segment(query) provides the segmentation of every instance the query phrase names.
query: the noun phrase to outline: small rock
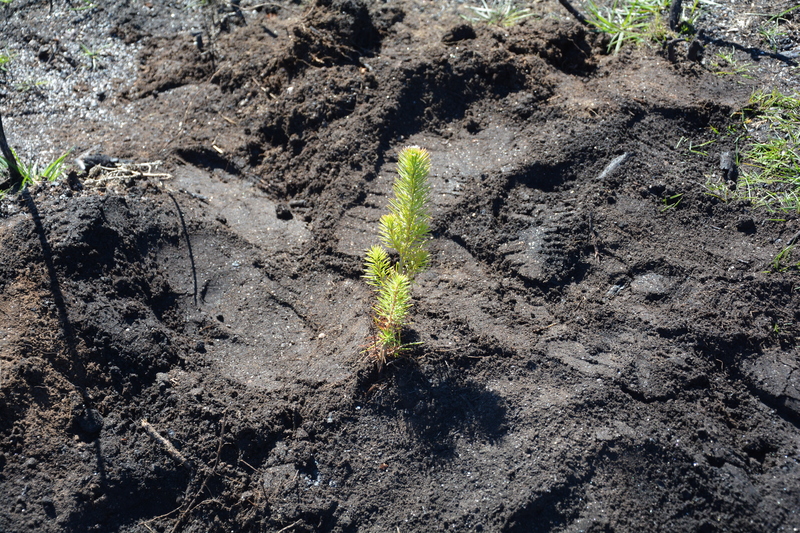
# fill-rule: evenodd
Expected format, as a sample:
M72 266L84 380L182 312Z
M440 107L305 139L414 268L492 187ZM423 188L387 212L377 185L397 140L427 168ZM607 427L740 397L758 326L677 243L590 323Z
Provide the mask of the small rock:
M25 502L27 499L30 486L29 484L25 484L21 493L17 496L16 501L19 503Z
M605 295L605 297L610 298L614 296L626 287L625 286L624 284L616 284L609 288Z
M276 215L278 219L283 220L289 220L293 218L293 216L288 206L284 204L276 204Z
M615 435L612 429L607 427L604 427L597 429L595 434L597 441L610 441L614 439Z
M88 409L78 416L76 421L80 430L91 436L97 436L103 427L104 421L102 416L96 409Z
M653 273L649 273L636 277L631 283L630 288L635 293L643 294L647 299L654 299L662 297L667 294L669 286L667 278L659 274Z

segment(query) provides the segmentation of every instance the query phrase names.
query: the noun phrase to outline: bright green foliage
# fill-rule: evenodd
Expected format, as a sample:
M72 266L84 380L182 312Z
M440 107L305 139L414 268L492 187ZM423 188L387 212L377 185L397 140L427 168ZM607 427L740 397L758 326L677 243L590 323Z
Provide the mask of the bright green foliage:
M774 272L784 272L793 269L800 269L800 261L797 261L796 257L792 258L795 247L794 243L782 249L771 262L769 271Z
M625 42L639 43L662 32L656 29L661 11L667 8L670 3L666 0L613 0L611 7L602 7L593 0L587 2L588 22L599 31L610 35L608 52L617 54Z
M732 191L727 184L717 181L709 181L706 186L711 194L725 200L747 200L757 207L763 207L770 211L800 211L800 94L784 94L777 90L769 92L758 90L751 96L747 106L736 114L741 117L741 123L728 128L726 135L733 137L738 150L736 163L739 168L739 178Z
M402 327L406 323L408 314L411 306L410 281L408 277L397 272L392 269L386 280L377 290L377 302L373 309L378 330L377 344L383 349L382 356L393 355L403 347L401 336Z
M398 272L391 262L387 252L382 246L374 246L367 251L364 268L365 272L364 277L369 285L375 288L377 301L373 308L374 318L378 331L376 342L370 349L381 362L392 357L398 350L402 349L401 335L402 327L406 322L411 303L410 286L411 282L408 276Z
M757 205L764 206L771 210L800 210L800 94L786 95L774 90L770 92L757 91L750 97L750 108L743 113L743 125L747 133L745 145L740 158L742 169L737 189L738 194Z
M14 55L9 52L5 51L0 53L0 71L7 72L7 65L14 59Z
M712 59L709 64L715 74L719 76L740 76L747 79L753 79L749 72L753 66L748 63L742 63L736 59L734 47L726 50L721 50L714 56L722 62Z
M364 280L375 289L377 302L373 307L374 318L378 332L375 342L366 350L382 364L395 356L407 346L401 340L402 327L406 324L411 304L411 284L415 276L428 265L429 255L424 243L430 236L430 217L427 208L430 197L430 188L426 181L430 168L430 158L428 152L417 147L408 147L401 152L398 162L398 174L393 187L394 197L389 204L390 213L381 217L379 231L381 240L384 245L397 251L400 260L394 265L386 249L380 245L373 246L367 251L364 266Z
M55 160L49 163L44 169L40 170L39 166L36 162L29 164L22 162L15 150L11 148L12 152L17 160L17 168L23 177L22 188L43 181L53 181L62 175L64 164L70 152L68 151ZM8 168L8 161L0 155L0 170Z
M735 113L741 117L741 124L729 126L723 134L732 137L738 151L736 161L739 171L738 179L734 187L719 180L706 182L708 193L723 200L746 200L755 207L764 208L770 212L800 212L800 94L784 94L777 90L769 92L757 90L751 96L747 106L742 111ZM797 243L793 240L776 255L769 268L773 272L781 272L791 269L800 269L796 248ZM774 221L786 221L782 217L770 219ZM722 134L714 128L716 134Z
M365 272L364 277L367 283L371 286L378 288L384 284L393 270L389 256L385 249L381 246L375 245L370 248L367 252L364 268Z
M430 234L429 224L430 216L426 210L430 197L430 189L427 183L427 177L430 170L430 158L428 152L419 148L411 147L403 150L400 154L397 167L399 175L393 186L395 197L389 204L390 213L381 217L379 230L382 242L387 246L396 250L400 259L397 267L398 271L413 279L415 275L427 266L429 255L423 244Z

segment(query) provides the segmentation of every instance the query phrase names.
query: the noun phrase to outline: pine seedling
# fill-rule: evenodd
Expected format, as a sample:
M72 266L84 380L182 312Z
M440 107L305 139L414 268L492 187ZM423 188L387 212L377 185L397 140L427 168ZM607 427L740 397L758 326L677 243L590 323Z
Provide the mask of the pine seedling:
M426 268L429 256L424 244L430 233L429 223L430 217L427 208L430 198L430 188L427 182L427 177L430 170L430 156L426 150L416 147L408 147L400 153L397 166L398 174L393 186L395 197L389 204L390 213L381 217L379 233L383 244L397 251L400 259L395 269L413 280L416 274Z
M416 275L427 267L430 255L424 245L430 234L430 217L427 206L430 199L430 188L427 182L427 177L430 170L430 157L427 151L418 147L407 147L400 154L397 167L398 175L393 186L394 197L389 204L389 213L381 217L379 224L379 234L382 245L375 245L367 251L364 266L364 280L375 290L377 302L373 307L373 316L378 332L373 343L365 350L382 364L396 357L410 345L402 343L401 335L403 327L407 324L411 303L410 288ZM394 265L386 248L396 250L398 257Z

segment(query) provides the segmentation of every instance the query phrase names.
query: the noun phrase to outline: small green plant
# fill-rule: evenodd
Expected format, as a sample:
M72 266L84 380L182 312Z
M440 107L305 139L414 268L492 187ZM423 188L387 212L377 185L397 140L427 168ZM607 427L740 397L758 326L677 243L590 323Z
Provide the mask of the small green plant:
M723 61L721 62L716 60L711 62L713 73L719 76L733 76L738 75L748 79L752 79L752 76L747 73L750 71L751 65L743 64L735 58L734 48L729 48L731 49L721 51L716 54L716 58Z
M487 4L486 0L482 0L482 6L466 6L476 14L472 17L463 17L472 22L478 22L498 25L504 27L509 27L534 14L527 8L519 8L514 0L492 0L491 4Z
M677 143L675 148L678 149L684 141L687 141L687 149L690 153L701 156L708 156L708 152L700 149L712 144L717 141L714 139L698 144L694 144L694 143L691 139L687 139L682 136Z
M696 25L701 14L701 0L693 0L692 5L683 5L682 10L681 23L678 32L685 34L694 34Z
M71 11L79 12L88 10L93 9L97 7L97 6L98 5L90 0L83 0L82 5L81 5L77 7L70 8Z
M774 52L778 52L780 40L788 35L786 31L783 30L777 21L770 22L767 22L758 27L758 32L763 42Z
M87 57L90 61L90 70L94 71L99 68L103 68L104 66L100 60L100 57L108 55L100 49L91 49L84 44L80 44L81 51L85 57Z
M379 224L379 235L382 244L373 246L366 252L363 277L376 293L376 302L373 308L373 317L377 330L377 335L366 351L382 365L395 358L411 345L403 343L401 336L403 328L408 322L408 315L412 304L410 289L416 275L427 267L429 260L426 242L430 234L430 215L427 208L430 198L430 188L427 182L427 177L430 170L430 157L427 151L418 147L407 147L400 152L397 165L398 175L393 185L394 198L388 205L389 213L381 217ZM397 262L393 263L387 248L395 250L398 256Z
M668 7L669 2L664 0L635 0L627 1L615 0L609 8L600 7L594 0L589 0L587 4L588 16L588 22L599 31L610 35L610 40L607 52L617 54L625 42L640 43L649 38L658 39L658 36L664 33L661 20L661 12Z
M785 16L796 10L800 9L800 5L796 5L781 12L771 16L769 19L769 22L778 21L782 21L784 22L790 20Z
M746 141L740 158L742 166L737 191L742 198L772 210L800 210L800 94L788 95L775 90L769 92L757 91L751 96L748 107L742 112L742 125L746 133Z
M790 244L781 250L771 262L769 272L785 272L792 269L800 269L800 261L793 259L794 244Z
M663 198L662 201L663 206L660 211L662 213L678 207L683 199L684 193L679 193Z
M748 200L753 206L766 208L770 212L781 212L800 211L800 94L784 94L777 90L769 92L757 90L751 96L746 106L734 115L740 118L739 123L730 126L721 134L732 138L735 148L738 177L736 183L726 183L710 180L706 183L708 193L723 200Z
M14 59L14 54L7 51L2 51L0 54L0 71L7 72L7 65Z
M16 90L21 93L26 93L36 91L40 88L46 86L47 82L43 80L35 80L29 79L21 82L14 86Z
M71 151L66 152L42 169L39 167L38 163L34 162L30 164L23 163L14 149L10 148L17 162L17 167L23 179L22 188L43 181L52 181L58 178L63 174L63 170L66 159ZM0 170L6 170L9 166L9 161L0 155Z

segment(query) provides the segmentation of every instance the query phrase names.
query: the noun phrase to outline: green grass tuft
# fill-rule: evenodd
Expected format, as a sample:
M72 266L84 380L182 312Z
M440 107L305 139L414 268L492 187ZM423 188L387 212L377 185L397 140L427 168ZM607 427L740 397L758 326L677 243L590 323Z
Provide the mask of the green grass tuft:
M475 15L471 17L464 17L469 21L497 25L504 27L509 27L534 14L527 8L518 8L514 0L492 0L491 4L487 4L486 0L482 0L482 6L467 6Z
M0 71L7 72L8 66L14 58L14 54L10 52L6 51L2 51L0 54Z
M614 0L610 7L599 6L594 0L589 0L587 4L588 22L599 31L610 36L608 52L616 55L625 43L641 43L650 39L662 40L667 30L663 26L663 18L660 14L669 7L669 0Z
M753 93L746 108L742 111L743 149L740 154L740 175L736 190L737 197L751 201L755 206L762 206L771 211L800 211L800 94L786 95L776 90L770 92L758 91Z
M747 79L753 79L749 72L752 67L746 63L742 63L736 59L734 48L720 50L709 63L713 73L719 76L740 76Z
M800 261L798 261L796 257L793 257L793 253L795 248L795 244L791 244L783 248L772 261L770 265L769 272L783 272L800 269Z
M21 160L15 150L11 148L13 154L17 161L17 168L23 177L22 188L44 181L53 181L59 178L63 173L65 162L71 150L66 152L43 168L42 170L37 162L30 163L26 163ZM4 157L0 156L0 171L7 169L9 167L9 163Z

